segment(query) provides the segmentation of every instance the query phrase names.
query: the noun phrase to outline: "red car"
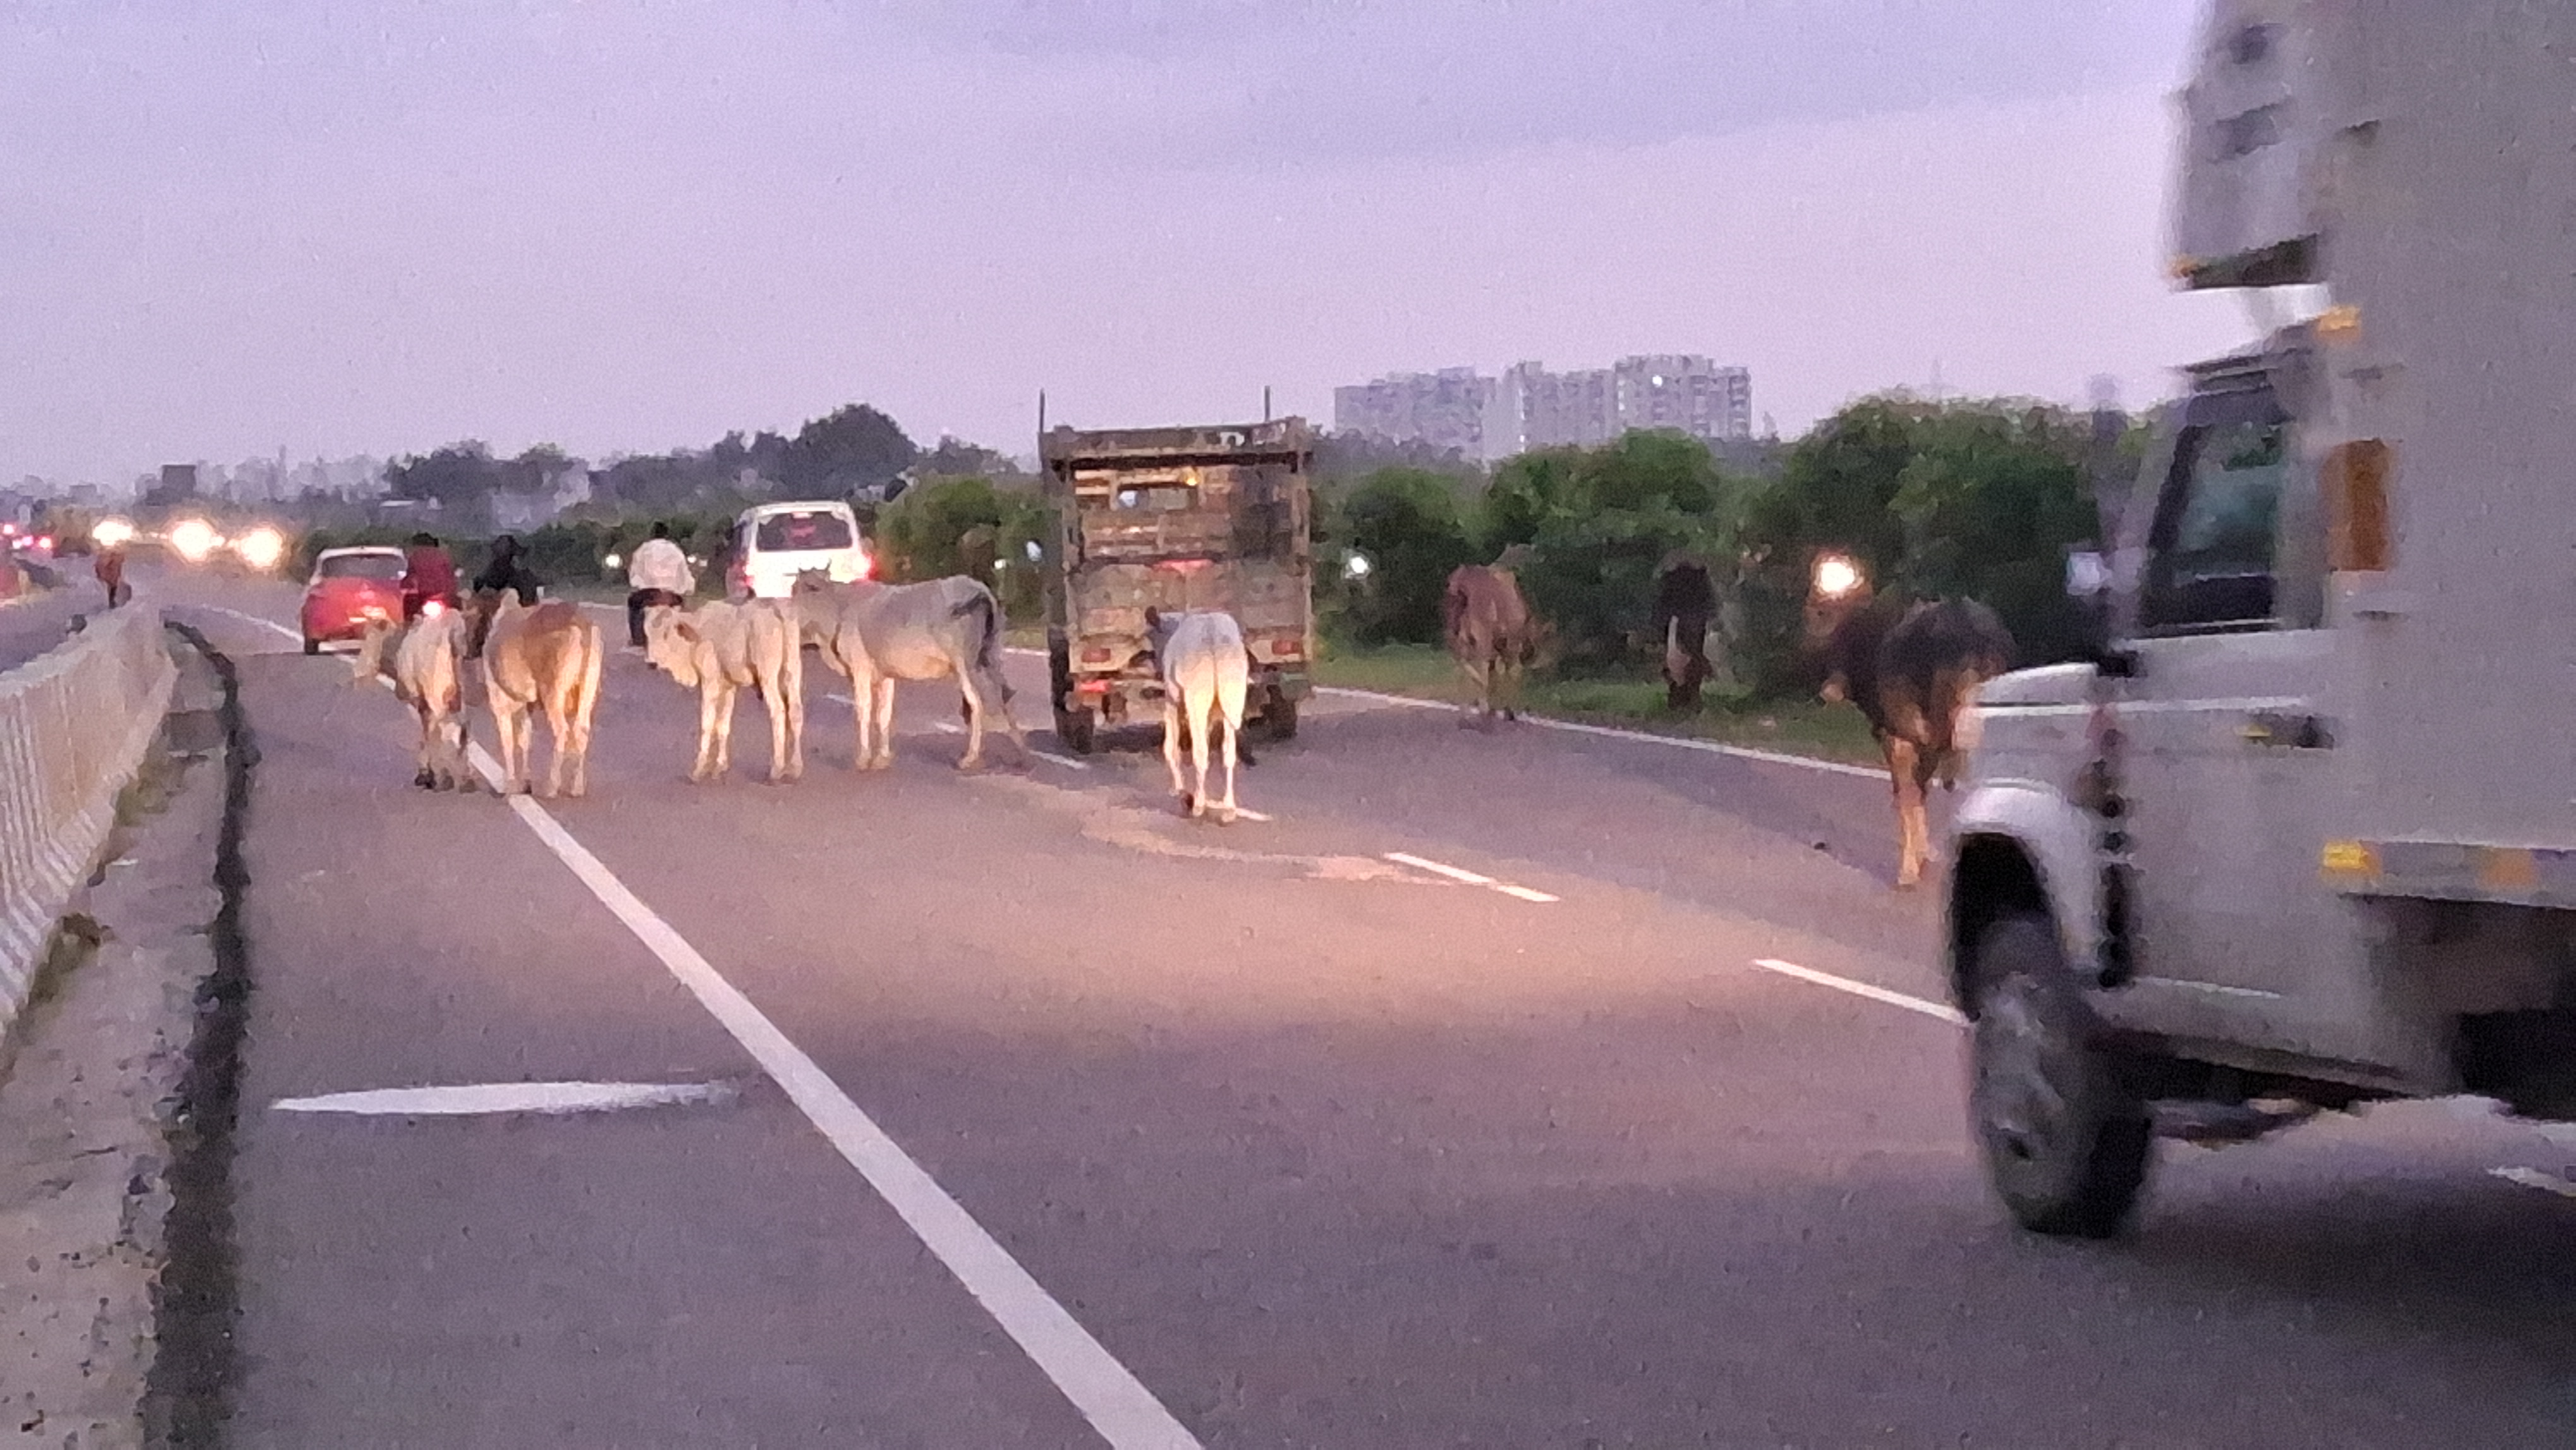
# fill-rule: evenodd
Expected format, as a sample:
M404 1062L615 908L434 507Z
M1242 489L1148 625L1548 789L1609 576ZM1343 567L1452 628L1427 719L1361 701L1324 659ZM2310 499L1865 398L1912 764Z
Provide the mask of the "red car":
M402 617L401 581L407 564L402 549L385 546L356 546L324 550L319 556L301 602L301 629L305 654L317 654L324 643L357 641L372 620L383 619L399 623Z

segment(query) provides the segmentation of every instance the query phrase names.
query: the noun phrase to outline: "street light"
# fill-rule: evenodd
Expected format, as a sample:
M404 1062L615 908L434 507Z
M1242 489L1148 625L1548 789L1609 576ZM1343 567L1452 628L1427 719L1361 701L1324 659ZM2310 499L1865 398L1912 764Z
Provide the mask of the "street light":
M92 540L99 547L112 549L123 546L135 537L136 531L133 523L121 517L112 516L96 522L91 531Z
M1371 561L1363 554L1353 553L1347 560L1344 567L1346 576L1353 580L1365 579L1372 569Z
M1855 562L1842 554L1827 554L1819 558L1815 566L1813 583L1816 593L1825 599L1840 599L1855 591L1863 583L1863 573Z

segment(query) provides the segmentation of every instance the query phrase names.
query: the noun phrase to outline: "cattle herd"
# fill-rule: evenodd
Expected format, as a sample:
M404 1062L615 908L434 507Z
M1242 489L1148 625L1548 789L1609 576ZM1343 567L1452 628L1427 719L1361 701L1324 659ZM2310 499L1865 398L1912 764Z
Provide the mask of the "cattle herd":
M717 781L729 774L731 724L741 689L755 692L771 724L770 782L802 777L805 646L851 686L857 770L890 766L895 682L956 679L968 740L958 768L982 764L985 729L996 720L1025 760L1031 748L1013 716L1001 664L1002 609L989 587L962 574L923 583L841 582L807 573L786 597L651 608L645 624L647 662L700 697L693 781ZM432 606L410 624L378 623L360 641L356 679L389 683L419 726L417 786L471 791L464 702L469 673L478 673L497 746L503 792L533 792L533 717L542 713L554 745L544 795L585 795L589 745L607 648L604 630L577 603L524 603L507 591L476 593L461 612ZM1855 579L1851 587L1811 595L1801 638L1824 672L1824 697L1857 705L1881 747L1894 791L1900 847L1899 887L1916 885L1931 856L1925 797L1933 780L1954 786L1962 757L1973 745L1977 687L2010 666L2014 642L1994 612L1973 600L1883 598ZM1248 658L1238 623L1223 611L1147 612L1144 652L1163 687L1163 753L1174 793L1190 816L1236 819L1235 767L1254 763L1239 741L1248 688ZM1508 550L1492 565L1462 565L1448 577L1441 604L1446 645L1473 688L1461 724L1517 720L1521 683L1546 634L1517 585L1518 551ZM1661 568L1655 610L1671 704L1694 704L1709 670L1702 645L1715 602L1704 565L1675 555ZM1223 768L1223 793L1209 799L1211 754ZM1185 737L1194 776L1181 767Z

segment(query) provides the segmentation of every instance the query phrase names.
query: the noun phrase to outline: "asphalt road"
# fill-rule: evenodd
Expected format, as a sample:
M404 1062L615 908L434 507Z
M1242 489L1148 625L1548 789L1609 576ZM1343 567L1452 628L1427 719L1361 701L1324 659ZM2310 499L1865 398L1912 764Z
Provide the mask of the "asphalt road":
M1242 802L1272 818L1223 828L1175 816L1155 756L1118 755L958 774L954 695L907 686L893 771L852 774L849 712L813 670L807 778L765 786L766 725L746 700L729 784L689 786L695 700L624 653L611 661L588 800L538 804L415 792L400 708L288 638L290 588L183 577L145 583L238 656L261 761L249 841L254 998L237 1181L243 1292L239 1445L1432 1446L2531 1446L2576 1436L2576 1203L2495 1170L2567 1171L2576 1149L2442 1104L2385 1109L2224 1152L2169 1148L2135 1238L2080 1247L2018 1236L1985 1195L1962 1124L1959 1029L1937 1007L1928 902L1897 896L1884 788L1846 775L1538 728L1462 732L1445 713L1335 697L1243 775ZM554 1116L301 1112L297 1100L376 1089L568 1080L669 1085L682 1102ZM1040 670L1019 660L1020 714L1042 722Z
M104 605L104 595L93 582L71 577L65 572L65 587L32 589L27 593L0 604L0 673L29 662L64 642L74 616L99 613Z

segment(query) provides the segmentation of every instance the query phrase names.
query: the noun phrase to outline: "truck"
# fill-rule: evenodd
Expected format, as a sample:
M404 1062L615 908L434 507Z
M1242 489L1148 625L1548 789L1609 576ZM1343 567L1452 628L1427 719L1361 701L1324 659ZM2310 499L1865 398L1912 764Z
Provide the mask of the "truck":
M2576 6L2492 0L2225 0L2209 7L2189 82L2172 223L2182 286L2234 290L2254 306L2259 342L2194 367L2112 517L2100 633L2089 658L1990 680L1979 702L1982 739L1945 835L1941 949L1949 994L1968 1023L1968 1114L1989 1185L2022 1228L2050 1235L2108 1237L2129 1222L2160 1139L2224 1146L2391 1099L2471 1098L2528 1121L2576 1121L2576 108L2569 105Z
M1124 724L1145 704L1159 714L1161 693L1147 636L1146 611L1222 610L1233 616L1243 632L1251 664L1247 718L1257 715L1273 740L1295 735L1300 704L1312 692L1311 498L1312 436L1304 418L1290 417L1262 423L1102 430L1057 427L1040 435L1040 457L1055 524L1036 561L1043 573L1054 720L1059 739L1079 754L1093 751L1100 731Z

